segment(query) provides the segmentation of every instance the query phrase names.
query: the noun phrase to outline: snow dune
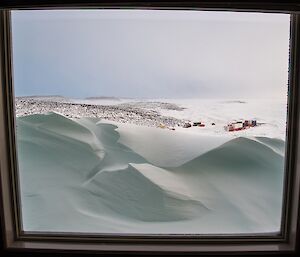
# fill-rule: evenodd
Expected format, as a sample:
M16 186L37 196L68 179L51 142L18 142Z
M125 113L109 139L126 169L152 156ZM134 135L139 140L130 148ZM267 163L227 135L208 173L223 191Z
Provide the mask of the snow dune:
M184 233L199 234L254 233L278 232L280 228L282 193L283 189L284 142L280 139L264 138L251 138L205 137L198 135L154 128L119 126L103 123L99 119L85 118L72 120L55 113L35 115L17 118L17 134L23 225L25 231L83 232L100 233L140 233L157 234L166 233L177 234Z
M186 131L179 130L174 131L170 131L166 129L159 129L148 127L143 127L132 124L117 124L118 127L116 131L120 134L119 142L127 146L141 155L151 163L158 166L167 167L178 166L206 152L215 148L232 139L233 137L229 135L203 135L199 133L186 133Z

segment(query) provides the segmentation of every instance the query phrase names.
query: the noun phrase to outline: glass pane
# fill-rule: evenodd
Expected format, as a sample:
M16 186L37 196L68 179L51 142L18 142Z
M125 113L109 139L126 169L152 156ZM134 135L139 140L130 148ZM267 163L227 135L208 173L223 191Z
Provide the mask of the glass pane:
M287 104L290 15L282 14L165 10L35 10L35 11L12 11L13 60L17 127L17 141L22 217L24 231L57 232L164 234L219 234L278 233L280 229L283 194Z

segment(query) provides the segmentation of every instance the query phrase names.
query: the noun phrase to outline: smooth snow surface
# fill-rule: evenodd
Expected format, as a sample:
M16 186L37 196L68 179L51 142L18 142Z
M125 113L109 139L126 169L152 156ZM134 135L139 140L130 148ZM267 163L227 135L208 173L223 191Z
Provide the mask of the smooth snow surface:
M127 146L144 157L146 159L152 164L164 167L173 166L178 166L206 152L211 150L232 139L232 135L215 135L217 136L209 135L203 135L199 133L194 134L192 133L187 133L182 130L176 131L172 131L165 129L164 130L150 127L145 127L129 124L118 124L118 129L116 130L120 135L119 142Z
M25 231L111 233L140 233L159 234L164 233L179 234L183 233L194 234L255 233L276 232L280 230L284 169L284 141L278 137L243 137L224 134L217 136L191 132L185 133L179 129L175 131L125 124L109 124L96 118L70 119L55 113L17 117L17 134L23 225Z

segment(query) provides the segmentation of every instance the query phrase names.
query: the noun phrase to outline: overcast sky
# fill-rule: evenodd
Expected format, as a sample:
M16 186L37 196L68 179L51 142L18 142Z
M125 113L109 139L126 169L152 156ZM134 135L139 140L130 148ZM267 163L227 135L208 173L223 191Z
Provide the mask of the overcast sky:
M114 10L75 10L71 11L12 11L13 31L14 79L16 95L61 95L80 98L92 96L140 97L157 98L187 98L191 97L206 98L240 98L271 97L282 98L286 96L287 89L289 39L289 14L279 14L185 11Z

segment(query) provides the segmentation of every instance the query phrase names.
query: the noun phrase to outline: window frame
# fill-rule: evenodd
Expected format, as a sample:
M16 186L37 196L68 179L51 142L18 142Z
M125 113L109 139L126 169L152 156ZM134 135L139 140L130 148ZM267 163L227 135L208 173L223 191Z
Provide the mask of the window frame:
M295 251L297 242L299 238L299 214L300 171L300 153L298 149L300 145L299 130L299 120L300 78L297 72L300 68L300 7L296 5L259 4L246 2L242 3L207 1L188 1L184 2L170 1L133 1L129 2L111 1L71 1L67 4L57 1L41 1L37 5L32 1L17 1L5 1L0 12L0 131L0 185L0 210L3 234L3 239L6 249L23 250L42 250L104 252L121 253L125 252L154 253L201 253L259 253L263 252L274 253ZM274 12L286 13L291 14L290 41L289 80L288 113L287 122L287 140L285 169L285 191L283 203L282 230L279 235L270 234L226 235L148 235L104 234L100 235L72 233L35 233L22 231L17 162L17 153L15 145L15 112L13 86L12 62L11 27L10 11L18 9L46 9L49 8L120 8L206 10L239 11Z

